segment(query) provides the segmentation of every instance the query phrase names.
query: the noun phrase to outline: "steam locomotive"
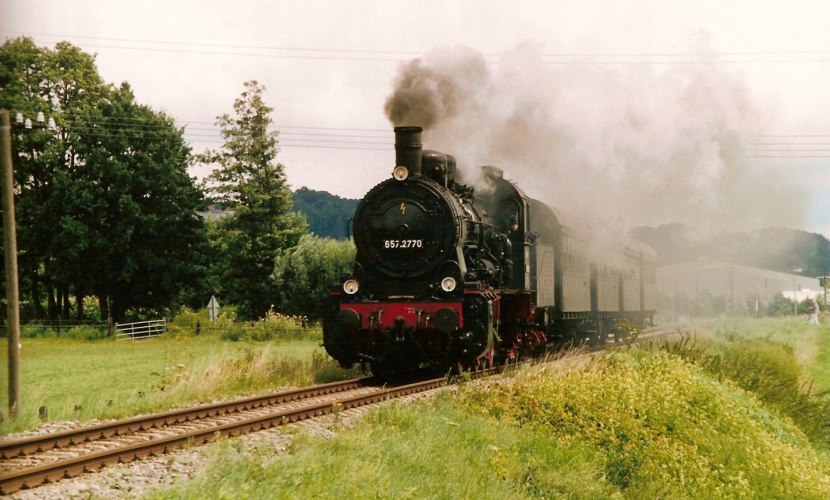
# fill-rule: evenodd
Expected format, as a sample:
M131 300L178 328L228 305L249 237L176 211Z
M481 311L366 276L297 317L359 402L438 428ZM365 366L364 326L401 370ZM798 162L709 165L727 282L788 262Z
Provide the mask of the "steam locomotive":
M655 300L655 254L649 247L628 239L597 248L595 234L583 221L528 197L496 167L483 166L484 185L471 188L456 181L456 160L450 155L421 148L421 127L396 127L396 164L391 177L372 188L360 202L354 215L352 233L357 252L352 271L343 275L339 286L330 292L323 317L324 348L342 367L368 363L374 375L384 377L411 374L420 370L441 371L486 367L538 353L553 345L605 342L620 335L617 327L621 319L640 326L653 320Z

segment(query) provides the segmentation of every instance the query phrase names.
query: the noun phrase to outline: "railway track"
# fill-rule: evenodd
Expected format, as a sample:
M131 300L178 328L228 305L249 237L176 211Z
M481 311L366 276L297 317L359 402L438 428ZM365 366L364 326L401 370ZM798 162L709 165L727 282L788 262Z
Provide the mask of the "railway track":
M128 462L169 452L191 444L206 444L222 437L235 436L288 424L311 418L429 390L446 384L445 377L396 387L380 387L370 385L370 379L357 379L268 395L139 417L53 434L24 439L0 444L0 494L5 495L79 475L85 472L95 472L109 465Z
M130 462L150 456L156 456L193 444L207 444L221 437L230 437L267 429L433 389L448 384L445 377L394 387L376 386L371 377L367 377L271 394L142 416L60 432L0 443L0 495L5 495L80 475L85 472L94 472L113 464ZM661 337L671 331L654 328L640 336L642 340ZM503 371L504 366L472 374L476 378ZM586 352L597 352L610 344L588 348Z

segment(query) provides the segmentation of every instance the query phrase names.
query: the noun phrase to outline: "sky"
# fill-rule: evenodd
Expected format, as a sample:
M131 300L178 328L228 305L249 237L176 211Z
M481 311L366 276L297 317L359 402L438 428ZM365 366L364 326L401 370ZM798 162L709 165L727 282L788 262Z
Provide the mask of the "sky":
M293 188L306 187L356 199L390 175L394 164L394 137L386 106L407 91L425 91L440 115L425 132L425 146L457 155L462 167L496 163L530 195L573 211L599 211L598 217L623 225L685 222L718 230L786 225L830 235L830 29L830 3L818 1L646 1L348 0L255 1L177 0L126 2L99 0L1 0L0 38L28 36L44 47L65 39L95 56L100 74L108 83L130 82L138 101L174 117L195 151L221 146L215 117L230 112L247 79L263 83L281 141L280 161ZM194 167L193 176L204 176L207 167Z

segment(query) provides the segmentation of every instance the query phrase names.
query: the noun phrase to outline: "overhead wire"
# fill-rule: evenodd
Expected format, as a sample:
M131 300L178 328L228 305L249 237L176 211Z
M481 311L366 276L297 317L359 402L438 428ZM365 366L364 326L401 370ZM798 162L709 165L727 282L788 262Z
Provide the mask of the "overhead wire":
M96 45L103 48L231 55L281 57L305 59L380 60L398 60L420 56L419 52L390 50L253 45L155 40L14 31L8 33L25 36L151 45L155 46ZM605 64L653 64L716 63L830 62L830 50L796 50L792 51L747 51L712 53L715 58L746 58L761 57L766 59L737 60L733 59L691 60L687 58L701 58L702 54L690 52L644 52L640 53L584 52L542 54L548 64L565 64L574 59L589 58L610 58L610 61L590 61ZM280 147L321 147L375 150L380 149L362 147L374 145L384 146L390 143L390 130L330 127L298 126L279 124L270 128L280 134ZM827 156L807 154L828 151L821 149L757 149L766 146L823 146L829 143L768 143L755 142L746 144L755 148L743 156L755 158L823 158ZM176 127L184 127L184 134L191 142L207 144L223 143L217 123L201 121L175 121ZM754 136L760 138L802 138L829 138L830 134L779 134ZM114 126L129 124L117 118L104 118L97 125ZM136 134L138 130L152 131L154 124L130 124ZM267 51L271 54L237 52L250 50ZM501 53L485 53L485 57L502 57ZM616 60L622 58L633 58L634 60ZM167 126L159 123L161 130ZM766 153L789 153L771 155ZM555 61L566 58L570 61Z
M364 150L371 151L388 150L394 140L390 130L376 129L358 129L346 127L315 127L311 126L271 125L269 130L278 134L277 139L279 148L307 148ZM809 138L830 138L830 134L777 134L752 136L754 138L769 138L773 141L760 141L749 139L743 143L747 148L742 156L752 158L825 158L830 156L814 153L830 153L830 141L814 141ZM143 123L121 118L106 118L93 122L82 121L69 125L70 129L90 134L120 134L135 137L163 138L172 135L167 123ZM194 122L174 122L175 127L183 130L183 136L186 142L202 144L224 144L220 126L190 126L191 123L209 123L193 121ZM780 138L805 139L810 142L794 141L781 141Z
M353 134L331 134L326 132L318 133L311 132L316 127L299 127L303 132L283 132L272 126L271 131L278 132L277 148L298 148L341 149L375 151L389 151L392 142L389 137L367 135L363 133ZM109 137L124 136L136 139L140 138L155 139L173 138L177 136L165 124L138 123L120 119L94 122L77 122L68 126L70 130L88 135ZM202 127L193 132L185 126L183 136L184 141L190 143L222 145L221 129ZM348 133L348 128L336 129L328 126L327 130L340 130Z
M86 47L98 48L211 55L320 60L399 62L422 56L426 52L382 50L378 49L321 48L191 42L168 40L154 40L14 31L8 33L21 36L61 39L88 40ZM680 52L633 52L629 53L597 52L541 53L544 64L558 65L571 64L574 60L581 61L589 59L592 64L622 65L641 64L667 65L672 64L730 64L830 62L830 50L795 50L791 51L745 51L708 53ZM508 54L490 52L481 54L490 59L503 57ZM99 42L116 42L116 45L103 43ZM630 60L617 60L622 58Z
M830 134L762 134L753 137L762 141L752 140L745 143L748 148L745 156L750 158L769 159L813 159L830 158L830 154L820 154L824 153L830 153L830 141L818 141L814 139L830 138Z

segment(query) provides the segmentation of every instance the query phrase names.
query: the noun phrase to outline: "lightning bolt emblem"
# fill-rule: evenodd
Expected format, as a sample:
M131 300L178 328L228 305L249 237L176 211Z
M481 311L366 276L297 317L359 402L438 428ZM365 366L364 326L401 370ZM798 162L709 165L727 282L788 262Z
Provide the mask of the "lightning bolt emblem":
M403 201L400 205L400 211L401 215L405 215L406 207L405 203Z

